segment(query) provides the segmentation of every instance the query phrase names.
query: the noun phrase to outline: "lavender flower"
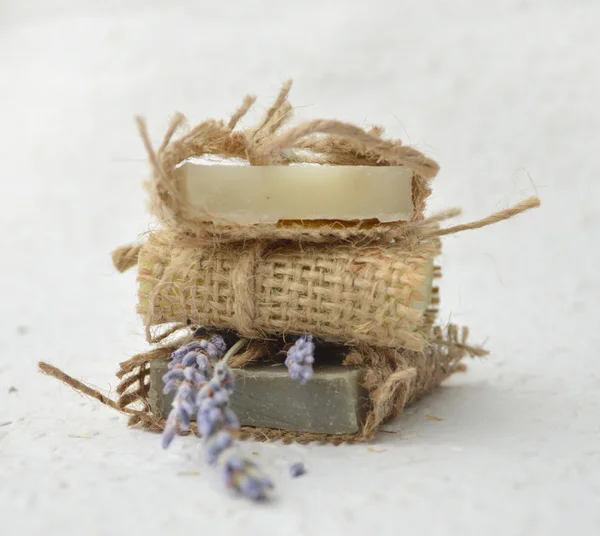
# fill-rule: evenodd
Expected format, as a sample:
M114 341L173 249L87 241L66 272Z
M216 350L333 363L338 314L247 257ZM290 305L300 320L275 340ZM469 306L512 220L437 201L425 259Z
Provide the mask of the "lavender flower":
M313 367L315 346L311 335L304 335L299 337L292 347L288 351L285 364L288 368L289 373L292 378L296 380L302 385L311 380L313 375Z
M292 464L289 469L292 477L297 477L302 475L306 473L306 469L303 463L302 462L299 462Z
M218 407L214 398L208 396L200 400L197 416L198 429L201 437L206 438L216 433L219 429L223 427L223 419L221 407Z
M224 389L230 394L234 391L235 386L233 376L231 371L225 362L221 361L215 365L213 378L219 382L220 386Z
M215 347L217 352L214 356L216 358L222 358L225 354L227 350L227 346L222 336L218 335L213 335L208 339L208 343L209 343Z
M229 401L229 394L222 386L215 390L210 381L200 392L197 397L196 403L198 407L197 418L198 428L202 437L208 437L212 435L222 428L239 428L240 424L238 419L234 412L228 407Z
M195 413L199 431L204 443L206 460L210 465L220 465L227 485L243 495L253 500L260 500L266 498L266 492L273 487L271 480L260 472L253 462L236 454L231 448L233 444L232 431L240 429L240 421L229 406L230 396L234 389L233 375L227 364L228 355L234 353L246 341L240 341L226 354L226 345L222 337L215 335L206 340L194 341L173 352L168 373L163 377L165 393L177 389L170 413L166 421L162 439L164 449L168 446L176 435L178 424L185 429L189 428L191 416ZM212 379L206 380L211 361L217 361L214 365Z
M229 406L230 394L234 387L233 377L225 358L215 365L213 375L210 381L199 390L196 402L198 409L197 418L198 428L204 440L206 457L209 464L213 465L217 464L221 468L227 486L250 499L259 500L266 498L266 492L273 487L271 480L260 472L254 463L236 453L231 447L233 443L231 430L239 429L240 425L238 418Z
M195 410L195 385L190 381L186 379L180 384L172 404L172 408L166 421L162 439L162 444L163 448L167 448L175 437L178 425L185 430L189 429L191 417Z
M207 339L197 340L187 344L174 351L172 354L172 360L169 365L171 367L177 363L181 363L182 359L191 351L201 352L212 359L221 359L225 353L226 349L226 344L223 338L219 335L214 335Z
M263 500L267 497L267 491L273 488L273 483L270 478L260 472L255 463L246 458L240 457L235 451L227 451L219 457L219 463L226 486L251 499L256 501Z
M189 429L190 421L193 414L197 412L197 406L196 395L199 390L206 383L210 363L209 358L215 359L223 357L226 347L225 343L222 337L215 335L206 340L194 341L181 347L172 353L172 359L169 365L169 371L163 376L164 392L167 393L177 389L172 405L172 409L165 424L162 441L163 448L167 448L175 437L179 424L185 430Z
M177 432L177 412L171 411L168 416L166 420L165 426L162 435L161 440L162 448L165 449L168 447L174 438Z

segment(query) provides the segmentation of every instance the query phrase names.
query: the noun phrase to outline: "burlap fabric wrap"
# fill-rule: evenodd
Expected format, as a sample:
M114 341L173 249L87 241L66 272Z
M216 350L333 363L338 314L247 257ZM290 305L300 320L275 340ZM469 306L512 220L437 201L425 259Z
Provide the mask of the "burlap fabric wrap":
M160 431L164 422L151 414L148 404L149 363L155 359L162 359L191 337L193 326L233 329L251 341L231 362L232 367L242 367L266 355L265 339L273 336L308 333L349 346L344 364L364 366L366 386L370 395L370 410L362 431L352 436L334 436L244 427L241 436L303 442L323 439L334 443L370 439L382 422L401 413L405 405L426 394L454 372L464 369L462 357L485 355L484 349L467 345L467 330L451 325L443 329L434 325L439 297L435 286L430 307L423 311L410 306L422 298L418 290L427 275L427 266L440 251L440 236L497 222L540 204L535 197L482 220L441 230L440 222L459 213L453 210L425 220L424 210L430 182L439 170L437 164L416 150L396 140L385 140L379 127L368 130L337 121L315 120L281 131L291 116L288 82L257 127L235 129L255 100L248 96L229 121L207 120L174 139L185 118L177 114L157 150L152 147L143 119L137 122L147 151L152 173L148 184L151 213L160 221L161 229L146 234L141 244L119 248L113 254L113 261L120 272L138 265L139 297L138 310L146 327L147 340L156 347L121 364L119 371L118 399L113 401L45 363L42 369L118 410L130 414L130 423ZM412 221L377 225L372 222L322 222L318 225L286 224L240 226L188 206L177 188L176 165L189 158L205 155L241 158L253 165L283 165L306 162L333 165L408 166L413 172L413 202L415 209ZM434 268L434 278L440 275L439 267Z

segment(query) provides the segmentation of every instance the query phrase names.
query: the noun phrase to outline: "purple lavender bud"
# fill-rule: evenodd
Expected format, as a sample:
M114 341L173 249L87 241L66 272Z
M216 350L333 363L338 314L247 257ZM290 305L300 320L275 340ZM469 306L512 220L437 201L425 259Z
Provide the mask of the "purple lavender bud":
M189 382L184 382L186 383L182 383L177 394L177 399L182 400L189 398L193 395L193 389Z
M297 477L302 475L306 473L306 469L303 463L302 462L299 462L292 464L289 469L292 477Z
M174 368L169 371L163 376L164 387L163 392L167 393L177 388L185 378L185 373L184 369L178 368Z
M192 383L195 388L197 388L203 383L207 381L206 376L202 373L196 369L192 367L187 367L184 371L184 375L185 379Z
M180 424L182 429L184 430L188 430L190 426L190 421L191 421L189 413L183 408L179 407L175 409L177 419Z
M226 407L229 403L229 393L223 387L214 392L212 397L214 404L220 408Z
M171 356L172 360L177 361L181 361L185 355L191 351L197 351L202 349L202 345L201 345L200 341L194 341L183 346L172 352Z
M232 393L235 387L235 384L231 370L226 363L220 362L214 366L213 380L214 379L219 382L220 386L224 388L230 393Z
M288 368L289 372L292 377L292 378L296 378L299 376L303 369L303 365L297 363L293 361L289 361L291 362L285 364L289 367Z
M240 458L238 454L232 451L229 451L222 456L219 460L219 463L222 469L223 475L226 482L229 487L235 475L235 474L243 470L245 466L244 460Z
M201 437L206 438L208 437L216 430L218 421L218 417L216 417L212 411L207 411L202 414L197 414L197 421L198 431Z
M260 472L254 463L244 458L233 452L225 453L219 458L219 462L222 468L222 472L226 485L232 488L239 493L252 500L264 500L267 496L267 491L273 488L273 483L268 477Z
M181 424L184 429L188 429L189 427L191 416L196 410L195 401L195 387L188 381L183 381L179 386L172 405L173 408L169 416L169 419L174 419L174 426L176 427L177 422L181 422Z
M312 379L313 373L311 368L305 367L298 379L299 384L302 385L306 384L308 382Z
M179 405L179 412L178 416L181 418L182 424L186 429L189 428L190 420L191 422L191 417L195 410L195 406L187 400L182 400Z
M218 380L221 385L227 380L228 374L228 368L226 364L222 362L220 362L215 365L214 370L213 377Z
M234 428L239 429L240 427L240 422L237 416L233 410L229 408L225 408L223 411L224 425L230 428Z
M203 339L205 340L198 341L202 349L213 359L220 359L223 357L226 347L224 340L219 336L212 336L209 340Z
M185 378L184 369L180 367L176 367L178 368L173 368L166 373L163 377L163 382L172 381L183 381Z
M162 435L162 448L165 449L169 446L175 436L177 432L177 419L175 410L172 410L169 415L165 423L165 426Z
M168 364L168 369L170 370L176 368L182 368L181 362L181 358L177 359L171 358L171 359Z
M285 364L288 368L290 376L302 385L311 380L313 375L314 352L315 348L311 335L305 335L300 337L288 351Z
M195 384L194 379L196 371L192 366L187 366L184 370L184 378L188 381Z
M203 386L198 392L196 399L196 403L199 407L204 399L211 398L215 391L215 383L211 377L211 380Z
M206 355L199 353L196 358L196 365L198 369L202 374L206 376L207 375L210 364L208 359Z
M289 367L289 372L290 376L297 381L302 385L304 384L312 378L312 370L309 366L301 365L296 363L292 363Z
M313 375L313 370L310 366L305 366L302 371L300 375L300 379L299 381L301 385L303 385L307 383L312 379Z
M183 357L181 362L184 367L188 367L196 364L196 359L198 355L199 355L197 351L190 351Z
M242 471L245 466L245 461L236 454L232 452L225 461L226 467L231 471Z
M211 465L215 465L220 455L228 448L232 445L232 439L230 434L225 431L221 431L209 439L205 443L205 451L207 462Z
M197 415L197 423L199 432L202 437L207 438L218 430L222 426L223 416L222 411L216 407L212 398L206 398L200 403Z
M243 475L238 485L239 492L246 497L254 501L258 501L266 499L266 494L267 488L263 485L263 481L253 478L248 475Z
M163 393L166 394L170 393L172 391L177 389L181 382L177 381L167 381L164 386Z
M221 355L222 356L224 355L227 349L227 346L222 336L218 335L214 335L209 338L210 342L217 348Z
M180 406L171 410L175 412L175 416L177 419L177 421L180 425L182 430L188 430L190 427L190 419L188 413Z

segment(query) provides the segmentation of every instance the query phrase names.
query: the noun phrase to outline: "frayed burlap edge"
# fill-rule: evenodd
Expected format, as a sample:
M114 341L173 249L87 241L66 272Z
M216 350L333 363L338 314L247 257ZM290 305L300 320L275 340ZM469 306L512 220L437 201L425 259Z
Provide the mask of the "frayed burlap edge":
M270 440L281 440L285 443L325 442L335 444L366 441L373 437L382 423L401 414L406 406L424 396L452 374L466 368L462 361L465 356L480 357L488 354L482 347L467 345L468 329L450 325L444 330L439 327L433 328L431 343L424 352L364 346L354 348L346 357L344 364L365 367L365 386L369 391L370 409L362 430L356 434L334 435L299 432L277 429L243 426L239 434L239 439ZM40 371L61 381L81 393L96 399L101 403L129 416L128 426L138 425L145 429L158 432L163 430L165 419L154 416L151 412L148 400L150 362L160 359L168 359L173 350L191 338L191 334L175 342L164 342L172 333L188 327L178 325L156 339L160 346L147 352L139 354L120 364L117 376L120 381L116 390L117 398L113 399L90 387L43 361L39 365ZM233 368L241 368L265 355L266 347L261 341L252 341L245 351L233 357L230 363ZM193 425L191 433L198 433Z
M207 155L244 159L252 165L287 165L297 163L315 163L328 165L377 166L400 166L410 168L413 172L412 190L414 211L413 220L423 219L426 198L431 194L429 183L439 171L438 164L414 148L402 144L401 140L383 139L383 128L375 126L368 131L355 125L334 120L320 119L301 123L282 132L282 126L291 119L293 109L288 99L292 83L288 81L282 88L278 96L261 121L254 127L235 130L257 98L249 95L228 121L211 119L201 122L174 140L174 135L185 125L185 116L176 113L157 149L153 148L144 119L137 117L137 123L148 157L152 175L146 185L150 195L150 210L165 228L190 230L197 236L203 236L208 240L217 236L220 243L227 239L244 240L255 237L268 239L278 225L245 226L217 217L187 203L179 189L175 171L178 164L189 158ZM323 235L322 226L308 234Z
M461 215L460 209L456 208L441 212L422 221L377 226L370 229L337 227L333 225L320 230L294 226L271 229L268 238L272 240L288 240L303 243L350 243L358 247L404 240L409 236L420 238L440 237L470 230L478 229L510 219L524 212L540 206L540 199L536 196L531 196L508 208L500 210L478 220L444 228L439 227L440 222ZM206 230L198 236L185 230L179 231L173 229L173 241L180 246L193 247L217 243L225 245L229 242L238 242L236 237L219 233L217 241L217 230L213 236ZM136 266L142 245L137 243L119 247L112 251L112 260L116 269L122 273ZM259 226L248 226L249 237L245 241L257 240L263 236L259 230Z

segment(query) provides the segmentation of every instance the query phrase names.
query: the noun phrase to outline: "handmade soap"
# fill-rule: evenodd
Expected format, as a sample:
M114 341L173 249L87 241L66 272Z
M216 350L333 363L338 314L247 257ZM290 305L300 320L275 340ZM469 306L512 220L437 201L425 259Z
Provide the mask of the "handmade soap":
M327 434L349 434L358 432L361 428L367 413L368 394L361 384L363 373L358 367L337 365L315 366L313 379L304 386L290 378L286 366L281 365L252 365L242 369L234 369L236 387L231 399L231 406L243 425L266 427ZM173 397L173 393L166 395L162 393L162 376L167 372L167 361L158 360L151 363L149 400L152 412L159 417L166 416L170 410Z
M288 166L212 165L187 161L176 169L179 190L187 203L184 207L185 217L206 221L231 222L242 224L275 223L281 220L369 220L376 219L382 222L411 220L414 210L412 192L412 169L402 166L352 166L292 165Z

